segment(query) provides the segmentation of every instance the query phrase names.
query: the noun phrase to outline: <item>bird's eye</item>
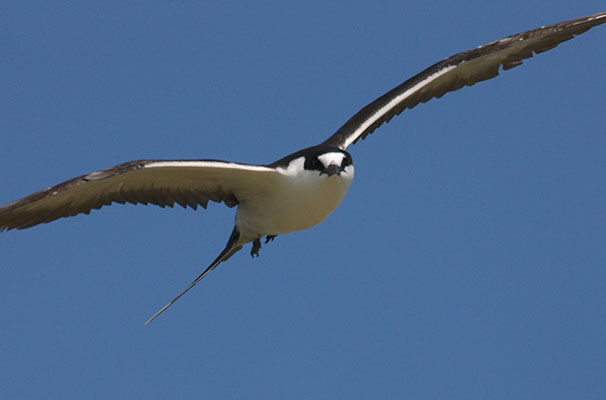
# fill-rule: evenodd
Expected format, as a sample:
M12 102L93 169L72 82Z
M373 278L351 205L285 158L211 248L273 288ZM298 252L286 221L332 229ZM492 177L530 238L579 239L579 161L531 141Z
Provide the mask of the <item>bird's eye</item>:
M305 160L305 163L304 167L306 170L310 170L323 171L325 168L322 162L316 157L310 157Z
M350 156L346 154L342 162L342 167L345 167L352 164L352 160Z
M310 169L315 170L320 170L320 171L324 169L324 167L322 163L318 158L315 157L310 160Z

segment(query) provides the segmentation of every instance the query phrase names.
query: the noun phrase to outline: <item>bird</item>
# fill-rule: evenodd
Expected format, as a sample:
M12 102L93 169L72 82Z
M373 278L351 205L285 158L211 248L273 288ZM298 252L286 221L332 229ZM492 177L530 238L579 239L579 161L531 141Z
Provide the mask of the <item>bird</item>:
M548 50L606 21L606 11L515 34L445 58L405 81L359 110L334 133L321 143L295 152L269 164L257 165L210 159L188 160L135 160L74 178L0 207L0 231L23 229L62 218L85 214L113 203L150 204L162 207L178 205L196 210L199 206L206 209L209 201L223 203L231 208L236 207L234 227L223 250L196 279L172 300L145 322L149 323L165 311L214 269L248 244L252 243L250 254L257 257L262 245L274 240L279 235L309 229L326 219L342 202L354 179L354 167L351 155L347 151L350 145L366 138L379 127L404 111L450 92L496 77L499 73L521 65L523 60Z

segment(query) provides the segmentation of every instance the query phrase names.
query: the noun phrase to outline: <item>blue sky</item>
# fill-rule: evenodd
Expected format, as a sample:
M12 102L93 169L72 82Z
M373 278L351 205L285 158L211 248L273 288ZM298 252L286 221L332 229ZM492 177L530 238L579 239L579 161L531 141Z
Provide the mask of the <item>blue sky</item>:
M253 260L244 250L222 265L150 326L142 323L194 279L222 249L232 229L234 211L216 204L203 211L122 205L27 230L0 233L0 300L3 304L0 349L0 398L492 398L602 399L606 397L606 133L604 129L606 30L603 25L494 79L407 111L350 149L356 168L356 178L343 204L324 223L308 231L278 237ZM212 158L264 164L325 139L363 105L431 64L450 55L520 31L605 10L603 1L309 2L70 2L5 2L0 8L0 109L0 203L6 203L69 178L136 158Z

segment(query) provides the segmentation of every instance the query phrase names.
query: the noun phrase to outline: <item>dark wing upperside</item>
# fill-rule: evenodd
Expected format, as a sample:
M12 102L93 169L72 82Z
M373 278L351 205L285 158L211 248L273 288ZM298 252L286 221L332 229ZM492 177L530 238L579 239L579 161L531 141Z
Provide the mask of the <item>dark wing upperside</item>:
M478 82L496 77L501 66L505 71L522 64L522 60L555 47L560 43L569 40L593 27L606 22L606 13L602 12L588 16L551 25L507 37L452 56L431 66L370 103L352 117L329 138L323 143L345 149L360 139L364 139L377 128L405 110L411 109L421 102L426 102L433 98L439 98L448 92L455 91L465 86L471 86Z
M190 206L195 210L199 204L206 209L208 201L223 202L231 208L244 199L267 190L277 173L274 168L212 160L140 160L129 162L110 168L72 179L28 196L0 208L0 231L14 229L23 229L42 223L47 223L62 217L74 216L81 213L87 214L92 210L113 203L151 204L171 207L176 203L184 207Z

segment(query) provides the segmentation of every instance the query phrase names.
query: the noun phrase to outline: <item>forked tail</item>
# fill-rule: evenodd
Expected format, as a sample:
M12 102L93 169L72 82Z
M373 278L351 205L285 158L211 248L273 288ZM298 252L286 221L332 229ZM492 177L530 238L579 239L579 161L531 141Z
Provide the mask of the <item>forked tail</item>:
M226 246L223 250L204 272L193 281L190 285L171 301L145 322L145 326L161 314L192 288L212 270L222 262L226 260L236 252L242 248L242 245L236 247L240 234L236 226L234 228Z

